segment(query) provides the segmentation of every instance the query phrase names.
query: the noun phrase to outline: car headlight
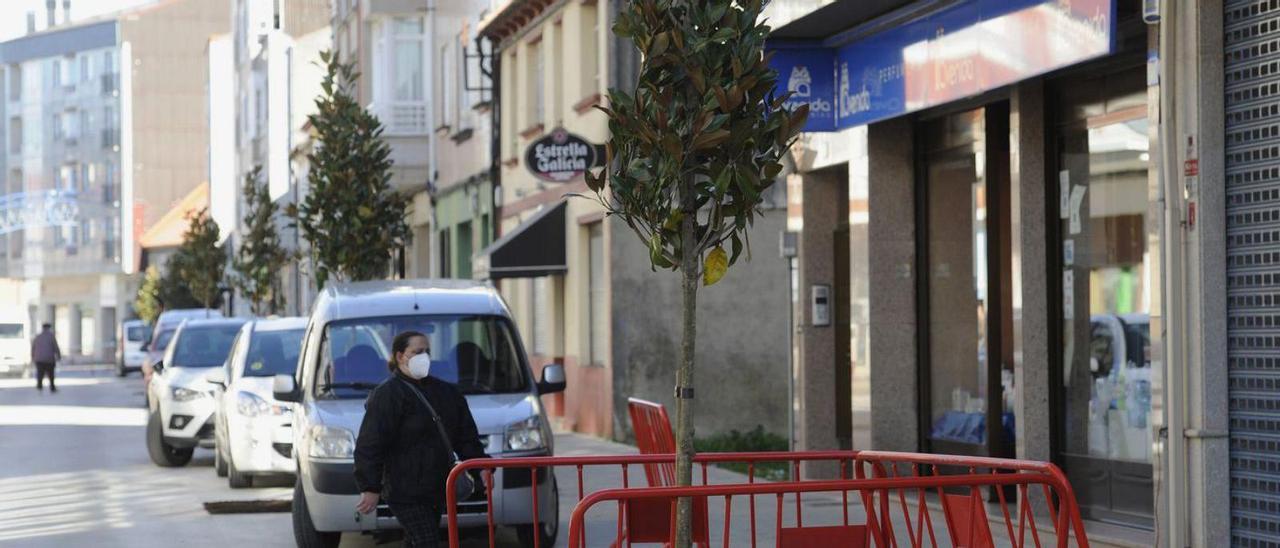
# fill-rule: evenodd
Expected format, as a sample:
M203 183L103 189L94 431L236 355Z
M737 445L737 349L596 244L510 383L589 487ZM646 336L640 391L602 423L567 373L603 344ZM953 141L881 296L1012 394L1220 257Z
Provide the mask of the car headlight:
M317 425L312 427L310 432L311 438L309 456L315 458L344 459L353 458L355 443L353 432L343 428Z
M205 396L205 392L182 387L172 387L171 391L173 399L176 401L181 402L189 401L201 398Z
M508 426L505 433L505 451L528 451L546 448L541 417L536 415L525 420Z
M274 405L257 395L249 392L239 391L237 394L237 409L240 414L247 417L255 417L265 415L282 415L288 410L281 405Z

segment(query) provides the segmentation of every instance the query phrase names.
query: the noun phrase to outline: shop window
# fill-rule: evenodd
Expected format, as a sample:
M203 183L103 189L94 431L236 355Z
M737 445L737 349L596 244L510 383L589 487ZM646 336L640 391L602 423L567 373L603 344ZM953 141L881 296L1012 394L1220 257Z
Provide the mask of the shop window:
M607 336L608 332L607 301L607 282L604 269L605 257L603 223L597 222L588 226L588 304L588 327L589 331L588 352L588 363L592 365L606 365L608 361Z
M1152 448L1155 437L1152 420L1151 314L1159 293L1158 274L1148 246L1149 175L1150 144L1140 69L1128 74L1098 79L1078 88L1063 90L1064 113L1074 114L1058 130L1058 172L1053 179L1057 199L1050 213L1056 227L1060 293L1061 373L1056 376L1062 393L1058 427L1060 451L1066 473L1076 486L1085 516L1149 526L1153 515Z

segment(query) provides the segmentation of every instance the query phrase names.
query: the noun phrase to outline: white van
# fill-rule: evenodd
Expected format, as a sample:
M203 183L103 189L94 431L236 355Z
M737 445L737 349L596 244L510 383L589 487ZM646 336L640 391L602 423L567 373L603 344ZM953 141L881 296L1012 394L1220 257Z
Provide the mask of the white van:
M133 371L141 371L143 364L146 359L146 353L143 349L150 337L149 326L142 320L135 319L126 321L121 324L118 337L119 342L117 346L117 373L121 378Z
M314 301L295 375L276 375L272 392L278 401L293 402L294 458L298 469L293 499L293 527L298 547L337 547L341 532L372 531L400 527L386 505L381 503L373 515L361 515L354 511L360 496L354 478L354 448L368 392L389 377L387 365L393 336L409 329L428 335L433 359L430 375L457 385L466 398L489 456L496 458L552 455L553 436L539 396L565 390L564 369L558 364L545 367L541 381L535 380L508 309L496 291L486 285L458 280L405 280L350 283L327 287ZM554 479L541 469L538 473L540 525L533 526L532 477L527 470L497 470L493 494L495 523L515 527L523 545L532 546L534 535L540 535L541 546L553 546L558 530L558 493ZM481 526L487 524L487 501L482 493L459 505L460 527Z
M0 320L0 374L7 375L21 375L30 367L32 338L27 332L25 323L18 321Z

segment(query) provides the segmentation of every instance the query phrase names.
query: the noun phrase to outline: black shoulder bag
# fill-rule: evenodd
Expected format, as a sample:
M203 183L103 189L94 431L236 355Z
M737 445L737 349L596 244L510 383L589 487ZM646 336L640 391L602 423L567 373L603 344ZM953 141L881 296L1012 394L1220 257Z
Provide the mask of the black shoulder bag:
M446 449L451 457L450 468L456 467L461 460L453 449L450 439L442 424L440 417L434 408L415 386L402 378L400 379L417 398L428 411ZM459 475L454 484L458 503L467 500L475 493L476 483L469 473L464 473Z

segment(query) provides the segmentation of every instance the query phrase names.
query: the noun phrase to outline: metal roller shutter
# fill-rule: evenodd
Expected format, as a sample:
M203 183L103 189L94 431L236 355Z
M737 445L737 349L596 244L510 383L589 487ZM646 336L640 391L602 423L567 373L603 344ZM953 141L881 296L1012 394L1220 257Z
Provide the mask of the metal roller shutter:
M1225 99L1226 114L1228 334L1229 357L1231 533L1233 546L1280 546L1280 0L1226 1L1225 12Z

